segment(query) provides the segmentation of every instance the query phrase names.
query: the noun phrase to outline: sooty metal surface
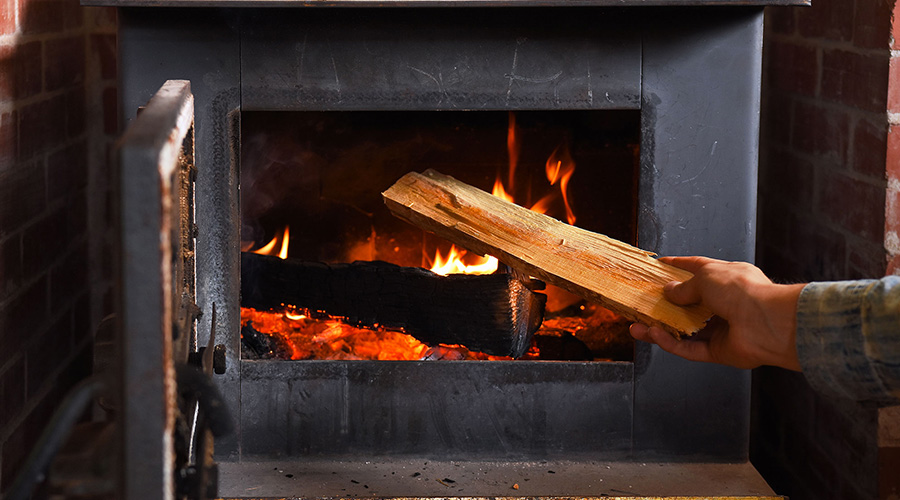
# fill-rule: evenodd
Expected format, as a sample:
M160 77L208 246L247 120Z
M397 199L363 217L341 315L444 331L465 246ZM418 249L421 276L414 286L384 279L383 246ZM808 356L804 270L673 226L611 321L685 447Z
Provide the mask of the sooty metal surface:
M220 379L223 394L242 427L234 439L217 441L217 453L234 461L261 452L263 442L277 454L325 453L324 442L338 443L338 454L440 454L449 436L453 454L547 455L562 450L627 453L640 459L746 461L749 420L749 374L745 371L684 361L643 343L636 347L635 362L625 378L611 375L617 368L549 363L545 366L468 363L435 368L428 364L264 363L239 360L239 135L236 131L242 108L306 111L488 109L603 110L640 108L641 119L638 246L662 254L704 254L724 259L753 261L755 234L757 140L762 37L762 6L652 9L604 8L465 10L419 9L399 11L390 9L321 9L119 9L122 107L127 119L167 78L190 78L196 99L198 300L203 311L216 304L228 356L227 371ZM577 401L593 418L587 439L544 426L567 401ZM544 440L515 450L502 447L518 424ZM504 377L513 373L528 379L531 370L560 372L528 389ZM451 392L429 392L440 383L454 383L482 396L463 398ZM504 415L498 426L504 432L494 434L491 416ZM481 414L473 424L459 414ZM294 425L297 418L311 426L307 431ZM267 437L261 430L272 428L278 438ZM390 449L390 438L403 445Z
M243 449L244 457L391 455L410 455L455 458L473 457L510 458L592 455L614 458L630 453L633 365L629 363L479 362L451 362L312 361L306 362L244 361L242 365L242 429L247 437Z
M291 462L268 461L220 464L220 493L227 497L323 498L396 497L419 500L456 498L504 500L521 499L588 500L594 498L635 498L684 497L746 499L760 497L775 498L773 492L750 464L615 462L593 461L487 461L469 460L461 462L408 458L399 458L391 460L361 459L345 461L306 460Z

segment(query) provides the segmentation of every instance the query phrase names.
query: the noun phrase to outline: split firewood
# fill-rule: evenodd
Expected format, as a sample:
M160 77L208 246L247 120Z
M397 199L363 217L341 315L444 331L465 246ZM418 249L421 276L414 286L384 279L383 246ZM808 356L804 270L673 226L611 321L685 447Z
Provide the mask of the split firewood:
M491 355L519 357L529 349L533 334L541 326L546 298L509 274L441 276L421 268L403 267L383 262L361 262L328 265L242 252L241 285L241 306L259 309L276 309L286 304L341 317L351 325L395 330L401 329L427 345L456 344Z
M491 255L510 266L597 303L631 320L662 327L677 338L697 332L711 316L711 311L699 306L682 307L669 302L663 295L663 285L672 280L685 281L693 274L656 260L651 253L614 239L560 222L548 216L531 211L496 197L484 191L432 170L428 170L421 174L412 172L404 176L383 194L386 205L396 216L478 254Z

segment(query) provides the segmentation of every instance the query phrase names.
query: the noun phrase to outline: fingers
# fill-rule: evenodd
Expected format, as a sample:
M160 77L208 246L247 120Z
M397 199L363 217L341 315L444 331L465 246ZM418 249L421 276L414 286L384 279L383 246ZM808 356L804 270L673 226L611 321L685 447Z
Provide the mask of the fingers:
M673 303L680 305L689 305L701 302L702 296L698 281L692 278L684 282L677 282L675 281L667 283L664 287L664 296Z
M711 258L700 256L669 256L667 257L660 257L659 260L665 263L693 273L695 273L702 267L711 263L722 262Z
M710 362L712 359L709 348L708 342L704 341L682 340L678 340L663 330L657 327L649 327L639 323L631 324L630 331L631 335L637 340L639 340L657 345L665 351L692 361L699 361Z

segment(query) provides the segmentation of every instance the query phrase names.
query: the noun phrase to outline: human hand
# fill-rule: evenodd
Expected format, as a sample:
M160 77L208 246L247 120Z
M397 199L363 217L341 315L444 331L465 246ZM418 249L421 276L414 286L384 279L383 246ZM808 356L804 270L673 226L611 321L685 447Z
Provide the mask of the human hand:
M636 323L630 326L631 335L636 339L656 344L664 350L690 360L718 363L741 368L754 368L761 365L771 365L800 371L795 344L797 299L805 284L785 285L775 284L765 276L761 270L748 263L723 261L702 257L662 257L661 261L691 272L695 275L685 282L670 282L664 288L665 297L677 305L687 305L700 303L712 310L715 315L705 328L690 338L679 341L660 328Z

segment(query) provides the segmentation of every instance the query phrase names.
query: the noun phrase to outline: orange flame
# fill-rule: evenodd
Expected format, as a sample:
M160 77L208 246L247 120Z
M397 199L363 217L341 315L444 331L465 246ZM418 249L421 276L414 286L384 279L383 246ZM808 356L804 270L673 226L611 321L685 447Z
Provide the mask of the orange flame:
M507 193L498 174L493 187L492 195L499 198L512 203L514 201L512 196Z
M462 258L468 253L464 250L458 250L453 244L446 258L441 255L440 250L437 251L431 271L437 274L444 276L451 274L490 274L496 271L498 267L498 260L490 256L471 258L466 259L473 263L467 265Z
M568 185L575 168L575 163L570 154L567 146L563 144L555 150L548 159L545 167L547 178L551 185L555 185L558 181L566 212L566 217L569 224L574 224L576 219L572 210L568 195Z
M288 255L289 237L289 226L286 225L284 231L282 241L281 249L278 255L280 259L286 259Z
M514 189L514 183L515 171L517 166L520 147L517 140L516 135L515 114L511 111L509 114L509 120L507 144L509 160L508 179L508 186L512 192ZM499 181L499 174L498 176L498 183Z
M281 237L281 247L277 254L275 254L275 248L279 240L278 234L264 246L255 250L249 250L253 253L265 255L276 255L282 259L286 259L288 255L289 239L289 226L286 226Z

